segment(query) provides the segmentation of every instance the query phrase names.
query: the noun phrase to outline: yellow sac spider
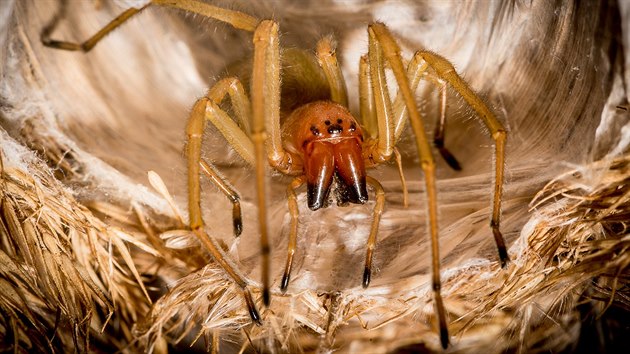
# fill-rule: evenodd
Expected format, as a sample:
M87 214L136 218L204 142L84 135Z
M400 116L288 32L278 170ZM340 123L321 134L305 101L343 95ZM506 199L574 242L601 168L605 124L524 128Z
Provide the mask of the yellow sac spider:
M261 325L261 319L244 276L225 257L205 231L200 204L200 172L205 172L233 203L234 231L237 237L242 229L239 198L212 165L201 158L201 140L206 121L210 121L244 160L255 168L259 227L262 261L263 302L269 307L270 266L265 186L266 163L278 172L295 177L286 190L291 218L287 261L281 283L282 292L288 288L297 236L298 212L296 189L306 184L308 207L313 210L327 206L331 189L338 204L366 203L368 199L367 184L375 190L376 200L368 241L363 280L364 288L370 284L372 258L382 211L384 207L384 190L379 182L367 175L366 169L391 160L397 153L396 146L408 117L411 124L425 181L428 204L429 230L432 247L432 285L442 347L447 348L449 341L445 312L440 292L440 282L435 162L414 97L414 92L422 78L438 86L440 97L440 112L434 144L451 167L459 170L459 163L443 145L447 86L452 86L473 109L489 130L495 146L495 172L492 214L490 224L503 268L509 260L504 240L499 229L505 154L506 130L487 106L456 72L449 60L430 52L418 50L405 68L398 44L386 26L379 22L368 25L368 53L361 58L359 83L361 120L357 120L348 110L347 92L331 38L319 40L315 57L307 51L287 50L280 54L277 22L270 20L261 20L240 12L216 7L197 0L150 0L141 8L129 8L82 44L49 39L54 26L43 29L42 40L45 45L59 49L88 52L107 34L147 7L157 5L179 9L225 22L238 29L253 32L254 53L248 97L240 79L233 77L220 80L194 105L187 125L188 193L190 228L231 278L241 287L252 320ZM322 73L324 91L309 95L298 102L286 102L281 80L283 63ZM391 100L385 76L385 67L391 68L398 86L397 98ZM231 117L218 106L229 95L235 117ZM369 135L360 123L376 127L376 134Z

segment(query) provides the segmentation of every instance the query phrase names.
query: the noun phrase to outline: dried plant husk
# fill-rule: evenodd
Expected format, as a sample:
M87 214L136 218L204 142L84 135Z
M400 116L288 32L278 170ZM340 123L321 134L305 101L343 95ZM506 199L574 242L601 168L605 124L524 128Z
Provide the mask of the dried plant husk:
M105 223L75 199L69 191L54 178L48 167L3 132L1 137L3 149L1 177L2 192L0 235L2 242L0 253L1 290L0 302L3 318L1 325L2 349L17 352L44 351L87 351L95 341L103 351L119 349L134 338L130 336L134 321L149 309L150 299L135 260L131 257L132 250L159 255L136 230L125 230ZM108 336L103 336L104 327L109 327Z
M312 212L300 193L299 241L292 281L285 295L277 289L285 259L289 217L284 193L289 180L277 174L269 176L273 285L271 307L262 309L264 326L252 326L240 290L186 229L185 122L194 100L223 75L225 68L251 54L251 35L189 14L151 8L106 38L89 53L68 53L41 46L40 31L57 18L53 38L84 40L134 2L6 1L0 5L1 49L0 123L2 148L2 223L0 245L0 337L6 350L22 351L164 351L217 350L224 352L429 352L441 350L436 332L430 281L430 254L426 229L424 185L410 131L399 145L410 192L410 205L405 208L395 165L385 165L369 172L384 184L387 200L379 231L372 285L361 289L362 265L373 201L364 206L334 207ZM490 105L509 130L502 226L513 262L501 270L488 224L492 185L492 140L462 99L449 90L447 144L463 164L463 172L453 172L438 158L438 192L443 291L452 339L451 352L538 352L583 350L588 320L617 320L610 327L627 328L629 251L628 220L630 214L627 81L627 6L622 2L438 2L266 2L256 4L244 1L216 4L279 21L282 47L311 49L322 35L333 34L356 112L358 57L366 52L366 23L376 20L386 23L399 40L406 59L418 48L433 50L448 58ZM203 156L214 163L242 196L244 231L238 240L232 235L230 202L208 182L202 186L206 229L252 284L255 299L259 299L259 254L253 172L213 129L208 129ZM417 94L428 132L434 127L436 91L424 86ZM623 341L621 331L614 331L593 350L615 350Z

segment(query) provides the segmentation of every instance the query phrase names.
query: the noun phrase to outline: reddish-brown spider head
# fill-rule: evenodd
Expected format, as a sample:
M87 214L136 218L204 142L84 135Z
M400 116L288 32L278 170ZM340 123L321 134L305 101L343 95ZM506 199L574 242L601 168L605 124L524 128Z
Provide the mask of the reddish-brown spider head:
M333 179L335 182L335 195L338 205L344 205L350 203L364 204L368 199L365 166L362 154L363 135L360 125L347 109L341 105L328 101L317 101L305 105L295 110L289 119L294 147L303 158L304 171L307 181L307 196L309 209L316 210L327 205Z

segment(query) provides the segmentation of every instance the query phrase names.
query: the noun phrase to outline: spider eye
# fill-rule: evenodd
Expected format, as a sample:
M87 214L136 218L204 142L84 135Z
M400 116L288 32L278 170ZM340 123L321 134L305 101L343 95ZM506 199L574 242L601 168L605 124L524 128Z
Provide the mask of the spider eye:
M342 119L337 119L337 124L340 124L344 121Z
M323 123L325 123L326 126L327 124L327 126L331 124L330 120L327 120Z

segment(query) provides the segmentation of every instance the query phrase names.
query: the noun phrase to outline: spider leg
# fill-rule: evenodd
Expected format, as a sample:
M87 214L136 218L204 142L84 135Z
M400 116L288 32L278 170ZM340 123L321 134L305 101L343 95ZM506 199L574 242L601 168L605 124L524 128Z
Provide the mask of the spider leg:
M241 157L252 166L254 162L253 143L246 133L250 130L249 123L251 115L251 105L239 80L235 78L225 78L216 83L208 92L206 96L198 101L198 105L205 105L205 118L213 124ZM241 210L238 194L232 189L227 180L214 166L201 159L201 169L233 204L233 222L235 235L239 236L242 230ZM232 108L241 127L223 110L218 106L229 95Z
M330 88L332 101L348 107L348 102L347 89L343 75L336 56L336 44L331 37L323 37L317 44L317 49L316 53L319 65L323 70Z
M396 164L398 169L399 176L402 188L403 194L403 205L406 209L408 206L408 191L402 165L402 158L400 153L396 147L394 150Z
M437 76L444 80L454 88L475 111L489 130L491 136L495 143L495 170L493 204L493 210L490 224L498 251L501 265L505 269L509 259L504 239L500 231L501 202L502 198L504 177L505 153L505 145L507 137L507 132L503 126L483 101L479 98L465 81L458 75L450 62L444 58L436 54L424 51L421 51L417 53L429 66L435 70Z
M208 98L202 98L196 102L192 110L187 126L187 130L188 142L187 147L188 169L188 188L189 212L190 226L194 233L216 261L236 283L242 290L251 317L254 322L261 325L261 318L254 302L247 282L244 277L216 243L214 239L205 232L201 211L200 202L200 179L202 135L205 127L204 115L206 111L206 107L210 101Z
M291 219L290 226L289 240L286 263L281 285L281 289L284 293L288 287L293 261L293 257L296 249L297 243L298 220L299 212L297 201L297 195L295 190L300 187L305 183L305 176L301 176L294 179L291 184L287 188L287 197Z
M280 123L280 61L279 52L278 25L269 19L261 22L254 34L254 58L251 93L253 118L252 139L254 144L256 185L262 264L263 302L268 306L270 302L270 249L268 237L267 214L266 168L269 162L274 166L290 166L290 158L282 146Z
M443 157L453 169L458 170L459 164L452 154L443 145L445 127L446 93L445 83L450 84L467 102L473 108L489 130L492 138L495 142L495 170L492 215L490 224L498 251L502 268L506 266L509 260L504 239L500 231L501 202L503 190L505 155L505 145L507 137L507 133L505 129L485 103L480 99L463 79L458 75L450 62L437 54L425 51L418 51L408 66L407 73L410 89L414 91L420 79L425 77L440 89L440 115L434 138L434 143ZM407 107L404 103L404 92L400 91L394 104L395 130L396 142L400 137L404 127ZM429 75L426 70L430 67L435 71L435 75Z
M434 146L437 148L441 155L451 168L457 171L461 171L461 167L459 163L452 153L444 146L445 125L446 117L447 100L446 91L446 82L440 82L439 85L439 110L438 121L436 125L434 136Z
M392 154L396 142L392 108L392 104L387 87L385 72L385 64L383 56L383 49L373 35L370 35L368 45L368 60L369 68L368 73L370 85L374 101L374 112L377 119L377 144L375 148L368 149L369 154L368 158L375 164L388 161Z
M397 143L399 141L407 121L407 109L406 102L401 90L399 89L393 105L394 115L394 123L395 131L394 135ZM412 92L416 91L420 81L427 76L428 65L418 56L414 56L407 66L407 75L409 82L409 86Z
M367 242L367 249L365 265L362 286L367 289L371 279L371 273L373 253L376 244L378 229L385 202L385 194L382 185L375 179L367 175L366 180L374 189L376 197L376 203L373 211L373 215L370 233Z
M140 12L150 6L150 3L140 8L136 8L132 7L123 12L115 18L87 40L81 43L77 43L73 42L56 40L50 38L51 33L53 32L57 24L59 18L55 17L50 24L45 27L42 31L40 38L44 45L52 48L73 51L79 51L88 52L101 40L108 34L123 24L132 17Z
M175 8L202 15L206 17L215 19L229 24L236 28L253 32L260 21L256 18L243 13L214 6L205 3L198 0L153 0L140 8L132 7L126 10L106 25L95 34L85 41L80 43L50 39L50 35L56 26L58 18L56 18L47 26L43 30L41 34L41 40L44 45L54 48L63 50L88 52L108 34L123 24L132 17L148 7L152 5L156 5Z
M435 180L435 164L418 109L400 55L400 49L386 27L380 23L373 23L368 29L370 43L370 49L375 48L380 58L376 62L370 57L370 65L378 65L386 58L393 72L405 101L409 117L416 139L416 143L421 161L421 166L425 176L425 181L428 204L428 216L432 255L432 283L435 305L439 323L441 344L444 348L448 347L449 337L444 306L441 295L440 265L438 235L437 210L437 200ZM381 90L385 91L387 86L383 86ZM386 85L383 79L382 85Z
M212 18L231 25L235 28L245 30L250 32L254 32L259 24L260 20L256 18L241 12L213 6L199 0L151 0L152 4L180 9L189 12Z
M250 121L251 119L251 104L246 94L242 84L237 78L231 77L233 78L225 78L216 83L209 91L207 95L212 101L219 105L224 100L226 96L229 96L231 101L231 105L238 123L243 131L247 134L251 133Z
M373 91L372 92L369 72L370 68L367 56L363 55L360 59L359 70L359 99L361 123L362 125L367 131L370 138L374 138L378 135L377 120L375 114L375 103Z
M388 91L383 89L378 85L386 85L383 59L378 45L373 45L370 57L362 56L359 65L359 83L361 118L371 136L376 136L377 145L373 147L368 146L367 152L368 159L375 164L389 160L392 152L395 156L403 192L403 206L408 207L409 194L402 167L402 159L394 144L399 140L396 136L396 125L400 119L405 117L404 112L393 111ZM374 83L372 77L378 77ZM377 63L371 66L370 61ZM374 97L379 97L378 102Z
M460 164L454 156L444 145L445 126L447 105L446 86L446 82L435 75L427 71L428 65L420 55L415 55L407 68L407 75L411 91L415 92L421 79L424 78L431 82L438 88L439 102L439 113L434 134L434 145L451 168L458 171L461 170ZM399 90L393 105L395 133L395 140L399 141L406 123L407 111L403 95Z
M225 177L219 172L215 166L201 159L200 163L201 165L201 169L211 181L230 201L233 205L233 227L235 236L238 237L242 232L242 219L240 202L240 198L238 194L230 185Z

